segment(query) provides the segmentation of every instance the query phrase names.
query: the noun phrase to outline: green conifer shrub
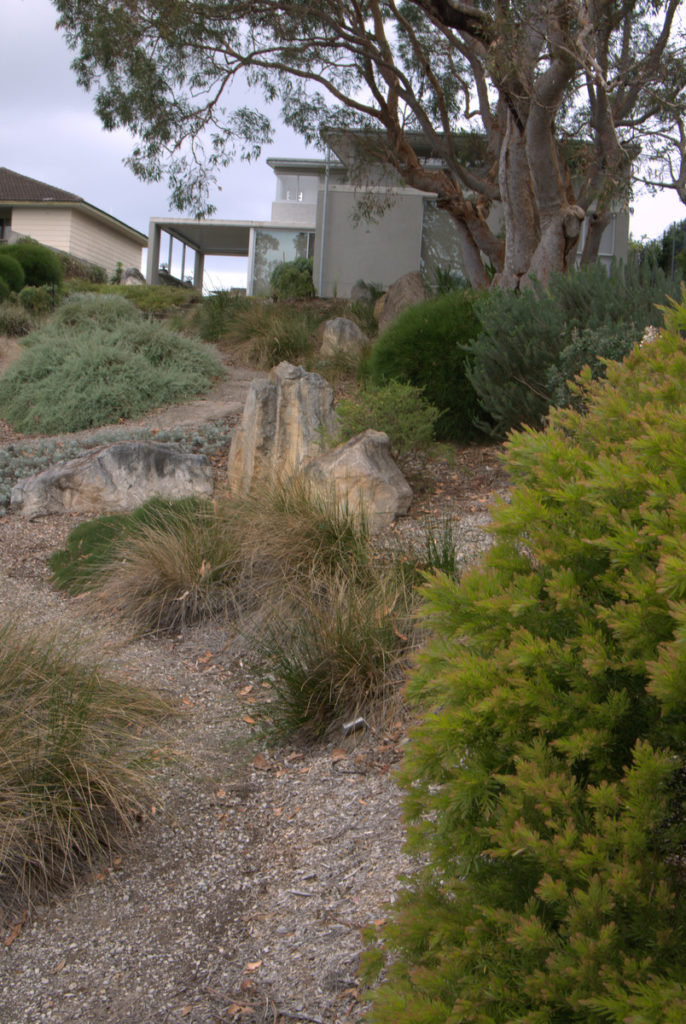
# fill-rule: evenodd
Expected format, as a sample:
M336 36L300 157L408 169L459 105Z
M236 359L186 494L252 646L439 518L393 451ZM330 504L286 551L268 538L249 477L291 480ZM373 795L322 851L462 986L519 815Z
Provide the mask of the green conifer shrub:
M495 513L495 544L480 567L456 582L438 574L425 588L425 617L433 631L409 685L408 696L424 713L412 734L403 769L410 846L423 860L366 959L369 973L391 952L387 976L372 995L374 1024L674 1024L686 1018L686 889L683 876L686 838L686 292L681 306L671 309L659 339L635 348L622 364L609 363L606 380L583 379L585 415L574 409L554 410L544 432L528 429L510 438L505 458L514 484L509 504L501 503Z
M11 292L19 292L25 284L25 276L24 271L20 263L14 258L4 252L0 252L0 276L9 286Z
M479 335L469 346L469 376L484 414L484 425L490 421L492 434L500 436L523 425L540 426L556 396L561 397L555 368L563 362L571 380L590 358L598 368L602 365L595 358L604 355L602 334L586 336L586 345L579 348L576 360L571 359L575 339L582 332L626 324L631 336L640 338L646 326L660 324L662 318L656 304L664 303L670 294L678 295L678 285L668 280L663 272L653 266L631 265L614 267L609 274L599 263L569 273L554 275L547 288L536 282L520 292L492 290L484 294L477 307L483 327ZM600 343L597 352L589 343L595 339Z
M21 264L25 274L26 284L31 286L52 285L60 285L63 279L63 268L58 256L53 250L31 239L26 238L3 248L3 252L15 259Z
M403 460L411 453L427 447L433 439L435 424L441 412L426 401L420 389L408 384L393 380L384 385L364 387L356 394L337 403L336 410L341 426L340 440L345 441L368 429L383 431L388 435L395 458Z
M475 308L474 292L461 289L412 306L403 311L375 343L365 365L365 371L374 385L381 385L393 379L422 389L426 400L441 411L435 425L436 438L443 440L471 440L480 433L476 423L480 415L483 419L474 389L467 375L465 346L476 338L482 326Z

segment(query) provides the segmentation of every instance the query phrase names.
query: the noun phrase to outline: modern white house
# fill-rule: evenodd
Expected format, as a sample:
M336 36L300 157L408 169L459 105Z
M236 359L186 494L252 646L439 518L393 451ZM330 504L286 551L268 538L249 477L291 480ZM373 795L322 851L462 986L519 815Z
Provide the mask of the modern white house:
M182 277L201 289L205 255L244 256L247 262L247 294L268 296L270 274L278 263L304 255L313 258L313 278L317 294L323 297L348 297L358 280L385 289L405 273L420 270L431 285L440 270L460 271L461 259L456 229L450 215L436 207L436 195L411 188L382 170L374 184L355 185L348 170L344 145L335 146L343 159L268 159L276 178L276 192L270 221L209 220L161 218L151 218L148 245L148 282L160 281L160 268L170 268L173 242L182 244ZM603 235L599 257L605 263L628 257L628 212L618 211ZM377 219L359 218L360 198L372 191L386 209ZM502 215L496 206L490 218L496 232Z
M119 262L123 267L140 268L143 248L148 244L146 236L74 194L5 168L0 168L0 242L11 242L27 236L45 245L103 268L108 276L114 273Z

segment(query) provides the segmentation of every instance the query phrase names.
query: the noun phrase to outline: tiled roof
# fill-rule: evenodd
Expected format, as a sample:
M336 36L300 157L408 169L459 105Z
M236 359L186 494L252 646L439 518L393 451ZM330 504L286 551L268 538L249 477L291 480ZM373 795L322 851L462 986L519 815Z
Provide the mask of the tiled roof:
M41 202L45 201L62 202L85 202L82 198L74 194L12 171L0 166L0 202Z

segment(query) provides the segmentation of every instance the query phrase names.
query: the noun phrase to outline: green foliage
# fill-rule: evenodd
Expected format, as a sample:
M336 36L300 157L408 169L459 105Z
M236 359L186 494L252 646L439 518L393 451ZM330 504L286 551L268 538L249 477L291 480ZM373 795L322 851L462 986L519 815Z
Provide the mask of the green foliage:
M17 259L6 253L6 251L0 251L0 276L9 286L11 292L19 292L25 284L25 274L22 266Z
M25 286L18 295L18 299L21 305L26 311L35 316L41 316L51 311L54 305L54 300L52 289L46 285L41 286Z
M480 321L475 310L475 293L465 290L446 294L405 309L376 342L366 363L366 370L375 386L394 380L410 384L422 390L427 401L441 411L435 425L436 437L443 440L471 440L478 434L477 422L479 408L473 387L468 378L464 346L475 338L480 329Z
M294 260L277 265L270 276L271 295L279 299L299 299L313 297L315 293L312 275L313 267L312 260L303 257L299 257Z
M93 282L89 280L80 279L72 282L65 282L64 290L68 293L77 292L86 292L103 295L118 296L124 299L147 315L162 316L197 303L201 298L198 292L190 288L167 285L140 285L132 286Z
M227 330L227 326L239 310L245 310L250 301L243 296L228 290L219 290L206 297L198 307L195 319L197 329L202 339L208 342L216 342L221 339Z
M506 462L514 484L510 504L502 503L493 516L496 542L480 568L464 576L459 584L440 574L426 586L424 615L434 634L421 655L407 695L424 713L411 738L402 774L411 847L423 863L395 906L382 938L391 957L387 978L373 994L373 1024L444 1024L449 1021L489 1024L677 1022L686 1004L686 892L682 883L685 841L686 684L684 630L686 619L686 301L668 313L661 337L634 349L622 364L609 364L606 380L582 380L584 414L572 409L552 411L547 429L511 435Z
M75 639L47 637L44 632L32 632L18 622L0 622L0 807L0 896L5 897L43 895L49 890L70 884L84 865L116 848L134 825L146 776L145 757L151 746L137 737L151 716L161 714L163 703L122 680L110 678L93 658L80 650Z
M64 279L78 280L95 284L106 283L106 273L103 267L80 259L64 252L58 252L57 255L62 266Z
M399 678L399 669L406 653L409 612L404 591L392 578L380 578L375 586L363 587L357 578L340 574L329 580L325 590L307 595L297 618L272 622L258 640L258 648L272 679L273 697L262 711L275 735L298 733L305 737L319 737L334 723L366 713L388 700Z
M659 324L662 318L655 304L665 302L669 293L679 291L661 271L632 264L613 268L609 274L597 263L566 274L554 275L547 289L535 281L531 287L520 292L494 290L483 296L477 308L484 329L469 347L470 365L469 376L483 411L492 421L491 433L500 436L522 425L540 425L555 397L565 397L559 374L568 373L571 380L590 357L597 373L600 367L597 357L612 351L621 334L627 343L632 338L640 338L647 324ZM607 333L612 329L617 332L614 342Z
M0 305L0 334L10 337L22 337L28 334L34 328L34 323L33 319L29 313L15 302L2 302Z
M153 322L137 320L120 322L116 302L98 303L107 307L107 316L91 318L84 314L80 302L67 303L59 310L55 319L27 337L23 354L0 379L0 413L16 430L26 433L57 433L79 430L138 416L151 408L180 401L206 391L223 370L216 356L198 342L172 332Z
M139 323L142 319L142 313L125 298L121 295L93 292L75 292L66 297L55 312L50 329L58 327L81 331L90 328L95 323L102 329L113 330Z
M9 285L7 281L2 277L0 277L0 303L5 303L9 298L11 290Z
M23 239L15 243L3 247L3 253L13 258L19 262L24 272L26 284L31 286L52 285L59 286L63 279L63 268L58 256L54 251L30 239Z
M91 590L98 584L104 568L124 556L129 540L144 528L149 526L165 528L168 519L182 518L192 524L194 517L200 517L208 512L208 502L198 499L181 499L176 502L154 497L129 513L119 513L102 516L83 522L71 531L64 548L56 551L50 556L49 563L53 583L57 589L73 594L84 593Z
M340 400L335 407L341 426L340 438L343 442L369 428L384 432L388 435L394 454L401 460L411 453L425 448L431 442L440 412L425 399L421 390L413 385L392 380L386 384L364 388L352 397Z
M562 349L556 362L548 370L546 381L546 390L550 396L551 405L565 407L573 401L573 381L584 366L589 367L593 380L604 376L606 361L620 361L626 357L635 345L640 342L645 329L632 323L608 323L594 329L586 329L572 335L570 343Z
M297 364L309 365L314 349L315 332L322 316L314 310L303 310L287 305L266 303L260 300L242 299L227 314L226 305L221 313L219 303L213 308L217 325L214 329L222 333L217 339L218 346L235 351L240 359L260 368L270 368L285 360Z

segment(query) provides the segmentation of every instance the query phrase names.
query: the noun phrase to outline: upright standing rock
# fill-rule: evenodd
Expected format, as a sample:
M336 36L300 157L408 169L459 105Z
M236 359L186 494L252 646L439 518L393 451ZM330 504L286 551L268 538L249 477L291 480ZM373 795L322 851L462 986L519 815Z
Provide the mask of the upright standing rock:
M417 270L403 276L391 285L384 298L383 304L379 309L377 316L379 327L379 334L382 334L404 309L423 301L427 298L426 289L421 275Z
M271 371L268 379L253 382L248 393L240 426L235 429L229 455L228 478L232 492L245 494L260 480L285 479L297 470L310 458L321 450L323 437L336 435L337 428L332 389L322 377L283 361Z

